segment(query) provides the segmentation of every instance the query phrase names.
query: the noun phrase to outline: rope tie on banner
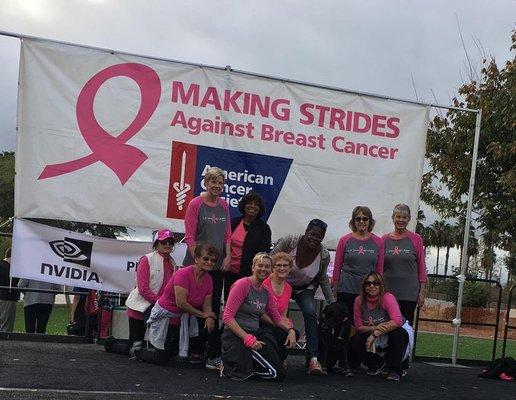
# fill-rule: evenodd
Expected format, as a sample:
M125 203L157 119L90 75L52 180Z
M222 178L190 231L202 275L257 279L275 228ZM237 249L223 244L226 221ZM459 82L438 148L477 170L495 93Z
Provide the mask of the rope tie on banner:
M87 156L63 163L47 165L42 172L38 179L45 179L69 173L86 167L99 161L103 163L113 171L124 185L127 181L148 157L140 150L125 143L140 131L151 117L158 105L161 93L161 85L159 76L152 68L138 63L125 63L108 67L96 74L85 84L78 97L76 108L76 116L80 132L92 152ZM119 136L113 136L103 129L96 120L94 112L94 99L99 89L108 79L124 76L133 80L138 84L141 94L141 103L137 115L128 127Z

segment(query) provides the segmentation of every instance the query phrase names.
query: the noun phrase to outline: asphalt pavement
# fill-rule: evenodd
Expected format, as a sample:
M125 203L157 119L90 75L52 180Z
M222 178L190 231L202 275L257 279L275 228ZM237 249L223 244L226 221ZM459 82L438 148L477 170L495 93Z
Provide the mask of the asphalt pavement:
M101 346L92 344L48 343L7 340L0 340L0 399L71 399L75 400L94 399L212 399L374 399L411 399L465 399L469 400L493 398L499 400L516 398L516 382L510 382L483 380L477 377L480 367L461 367L439 366L423 363L413 363L407 375L399 382L388 381L382 376L370 377L362 374L349 377L333 374L326 376L308 376L303 368L304 358L299 356L289 357L288 378L280 383L257 381L238 382L219 377L217 372L200 369L185 368L176 365L156 366L129 360L123 356L106 353Z

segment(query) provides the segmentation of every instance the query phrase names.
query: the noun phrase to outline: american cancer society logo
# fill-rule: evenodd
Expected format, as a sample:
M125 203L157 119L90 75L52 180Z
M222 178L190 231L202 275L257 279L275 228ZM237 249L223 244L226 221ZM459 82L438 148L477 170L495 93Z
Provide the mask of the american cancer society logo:
M226 179L222 196L230 205L231 218L240 215L237 208L240 198L251 190L258 192L264 199L266 210L263 218L267 220L273 208L280 193L293 160L286 158L238 151L228 150L179 142L173 142L172 147L170 179L167 212L167 218L184 219L186 207L190 200L204 191L203 178L207 169L215 165L224 171Z
M55 254L60 257L66 262L77 264L87 267L90 267L91 256L93 244L92 242L86 241L65 237L65 240L58 240L49 242L50 247Z

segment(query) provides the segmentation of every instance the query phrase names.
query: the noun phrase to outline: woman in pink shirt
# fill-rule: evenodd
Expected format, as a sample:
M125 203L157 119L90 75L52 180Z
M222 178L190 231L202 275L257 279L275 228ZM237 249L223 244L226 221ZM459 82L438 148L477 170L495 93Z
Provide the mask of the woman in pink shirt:
M174 343L179 342L179 355L182 360L189 359L190 364L198 364L203 363L204 350L206 339L206 334L213 331L215 327L215 316L212 310L212 301L213 285L211 277L208 273L216 262L219 256L218 250L212 244L200 242L196 246L194 253L195 264L177 270L166 286L164 291L154 306L147 322L149 326L149 343L156 348L152 352L145 349L136 352L137 357L142 361L158 364L165 364L172 354Z
M153 252L145 255L139 261L136 274L136 286L131 292L126 300L127 314L129 318L129 339L128 344L119 343L112 338L108 338L105 343L105 347L106 351L122 354L134 354L135 350L141 349L146 329L145 321L148 317L153 306L162 294L177 265L171 255L175 244L175 240L173 232L167 229L162 229L157 232L155 240L153 244Z
M377 375L384 361L388 372L387 380L399 381L402 374L401 362L408 357L413 343L413 331L401 314L398 304L394 296L386 290L382 276L376 272L370 272L364 278L359 296L355 299L354 310L354 317L357 334L350 338L349 345L350 364L352 369L358 370L362 362L368 367L367 375ZM379 356L379 352L385 352L384 357Z
M293 327L292 321L287 316L292 290L291 285L286 280L292 270L293 264L293 260L291 256L283 251L272 255L272 274L263 282L263 286L268 289L273 296L279 313L285 322L291 327ZM272 321L261 319L272 326L272 331L276 339L279 349L279 355L284 367L286 368L286 359L288 352L284 343L286 339L286 334L284 330L275 326ZM296 337L296 343L299 339L299 332L295 329Z
M268 277L271 271L271 257L265 253L259 253L253 258L252 271L252 276L240 279L232 286L223 316L225 327L222 337L222 375L237 380L244 380L254 376L265 379L278 381L284 379L285 373L276 350L277 346L275 337L268 331L260 328L260 318L266 314L279 327L288 333L284 345L291 347L295 345L296 341L294 329L282 318L277 309L273 294L263 285L263 281Z

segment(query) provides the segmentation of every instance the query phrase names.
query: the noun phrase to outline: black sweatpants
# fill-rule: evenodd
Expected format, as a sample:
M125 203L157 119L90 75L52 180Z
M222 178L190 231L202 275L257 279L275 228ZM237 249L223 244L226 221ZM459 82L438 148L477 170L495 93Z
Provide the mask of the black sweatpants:
M27 333L36 333L45 334L48 321L52 312L53 304L43 304L39 303L30 305L24 307L25 331Z

